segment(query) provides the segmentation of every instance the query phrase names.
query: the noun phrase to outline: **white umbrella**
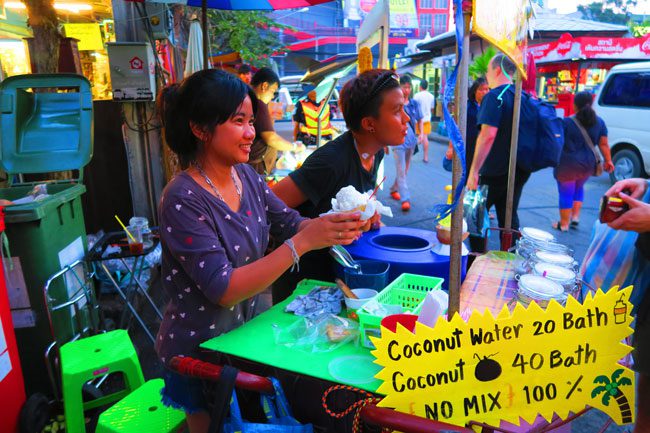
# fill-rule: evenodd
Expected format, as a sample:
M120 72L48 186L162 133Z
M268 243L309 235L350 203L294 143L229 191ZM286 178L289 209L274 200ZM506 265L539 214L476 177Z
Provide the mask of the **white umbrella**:
M184 78L195 72L203 69L204 59L202 47L202 29L200 23L197 21L193 21L190 26L186 60L184 72Z

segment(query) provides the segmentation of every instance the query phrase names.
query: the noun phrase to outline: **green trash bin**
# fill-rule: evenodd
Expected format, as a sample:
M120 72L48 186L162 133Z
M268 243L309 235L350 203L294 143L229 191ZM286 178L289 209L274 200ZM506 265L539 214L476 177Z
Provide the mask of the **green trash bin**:
M0 83L0 163L9 176L10 187L0 190L0 199L13 201L27 196L35 184L11 181L26 174L49 173L70 170L79 170L79 180L47 181L47 198L29 203L9 205L5 208L7 237L11 257L4 259L13 318L27 393L44 392L50 394L49 378L44 363L44 353L53 340L62 344L72 339L79 331L78 323L88 322L89 317L73 317L76 313L72 307L59 310L53 314L51 327L44 299L44 286L48 278L76 260L85 257L87 245L81 201L85 188L81 183L83 168L91 159L93 122L90 83L82 76L70 74L34 74L10 77ZM75 295L80 285L73 278L55 280L49 292L54 304L63 303Z

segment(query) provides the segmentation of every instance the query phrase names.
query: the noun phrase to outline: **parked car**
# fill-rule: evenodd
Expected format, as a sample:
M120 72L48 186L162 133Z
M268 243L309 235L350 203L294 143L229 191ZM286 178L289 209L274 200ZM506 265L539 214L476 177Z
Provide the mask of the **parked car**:
M612 151L612 158L615 168L614 172L610 175L612 182L630 177L647 177L650 172L650 61L617 65L611 69L595 97L595 109L598 115L603 118L607 126L609 134L609 144Z

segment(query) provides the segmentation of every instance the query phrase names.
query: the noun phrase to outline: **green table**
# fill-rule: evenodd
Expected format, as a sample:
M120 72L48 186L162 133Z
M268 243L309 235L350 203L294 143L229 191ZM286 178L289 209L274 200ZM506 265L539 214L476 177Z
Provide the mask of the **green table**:
M303 280L289 298L256 317L241 327L202 343L202 348L238 357L300 374L341 384L354 386L374 393L382 382L376 379L368 379L378 372L382 368L373 363L374 358L369 349L349 343L345 344L330 352L322 353L310 353L293 348L275 344L273 325L283 328L289 326L302 318L291 313L284 313L285 307L298 295L306 294L315 286L333 286L333 284L311 280ZM352 369L365 379L360 383L336 378L331 375L329 369L331 363L343 362L345 366ZM353 355L354 359L345 360Z

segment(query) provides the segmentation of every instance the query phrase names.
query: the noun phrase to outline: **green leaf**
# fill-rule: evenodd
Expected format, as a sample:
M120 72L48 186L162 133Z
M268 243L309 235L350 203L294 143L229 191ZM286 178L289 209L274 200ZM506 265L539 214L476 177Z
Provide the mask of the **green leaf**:
M631 380L628 378L624 377L619 380L618 383L619 386L630 385L632 384Z
M487 75L487 71L490 60L496 55L496 51L494 47L490 45L486 48L482 54L474 58L473 62L469 67L469 74L472 80L474 80L479 77Z
M602 403L606 406L610 405L609 404L610 396L609 392L605 392L607 393L604 393L602 399Z
M598 376L594 379L594 383L599 383L608 384L610 383L610 379L606 376L604 375L600 375L602 376Z
M594 398L599 394L606 391L606 388L603 386L598 386L592 390L591 397Z
M624 370L622 369L618 369L612 373L611 377L611 381L614 383L616 383L618 378L623 372Z
M235 11L209 10L208 15L211 50L213 54L223 53L238 52L242 60L257 67L266 66L270 63L270 57L275 54L286 52L284 45L280 39L280 32L292 27L278 23L268 16L268 12L258 11Z

